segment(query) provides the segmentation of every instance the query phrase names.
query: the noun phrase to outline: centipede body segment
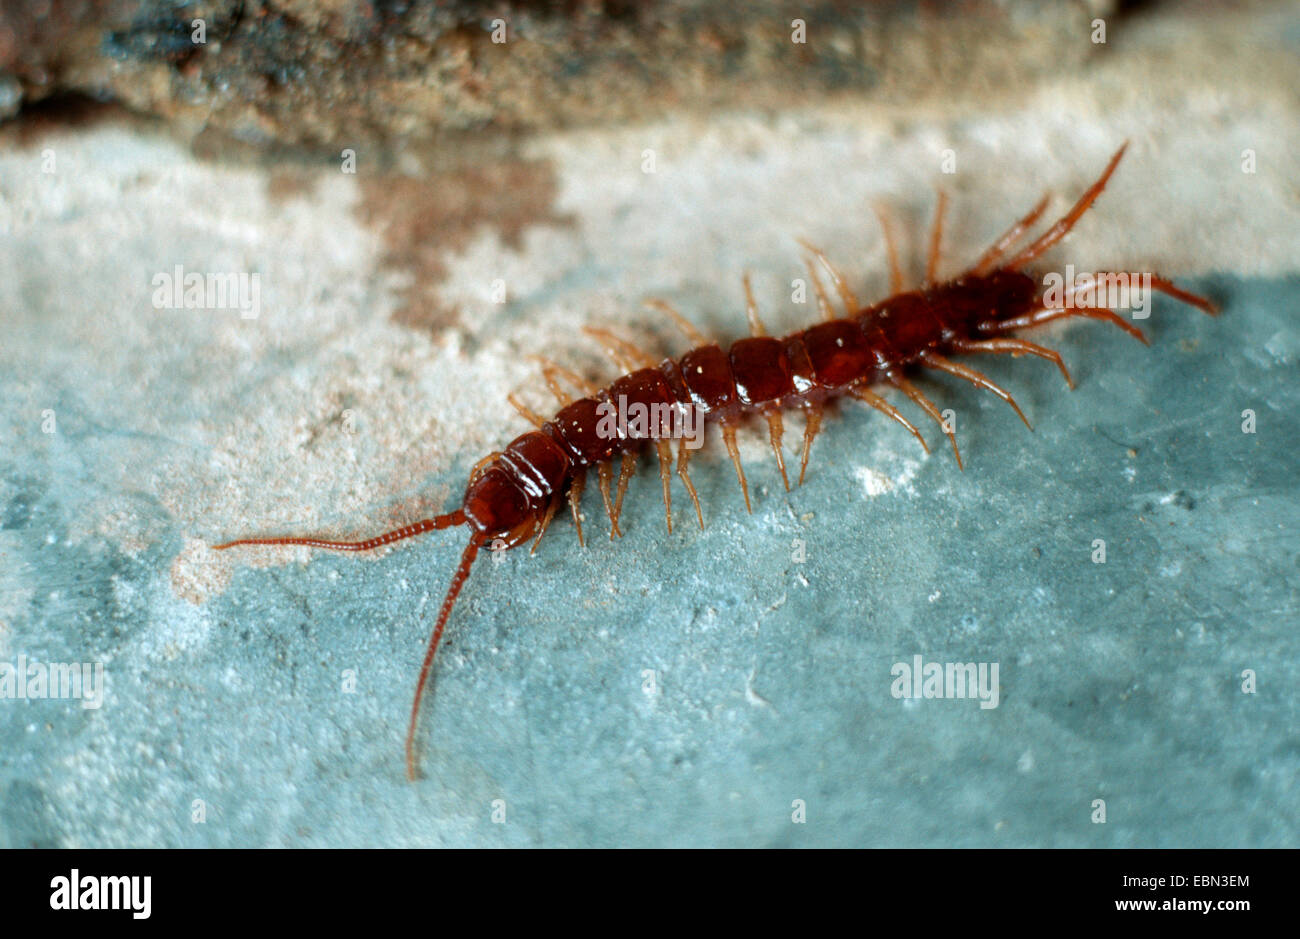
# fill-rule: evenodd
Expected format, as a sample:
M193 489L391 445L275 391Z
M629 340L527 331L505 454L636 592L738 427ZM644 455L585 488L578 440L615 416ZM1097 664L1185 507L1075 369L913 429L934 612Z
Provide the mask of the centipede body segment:
M1126 143L1066 214L1020 250L1007 256L1047 210L1045 197L995 241L972 266L950 280L937 280L946 197L938 199L922 286L906 292L886 212L878 210L885 232L893 296L865 306L824 253L807 243L806 268L822 320L783 338L767 335L746 276L744 283L750 335L725 347L709 340L662 299L648 301L679 325L694 347L679 357L659 360L604 329L587 328L624 373L603 390L551 360L539 359L544 380L560 404L550 420L511 400L533 428L474 466L460 508L362 541L346 542L297 537L239 539L215 547L223 550L239 545L300 545L338 550L366 551L433 530L467 525L471 534L433 627L417 683L406 736L406 775L416 778L415 739L421 701L444 628L481 547L511 548L542 536L567 499L581 544L580 500L593 468L613 538L621 533L618 519L639 452L653 445L658 463L667 527L672 532L671 482L678 475L702 528L704 513L689 471L691 448L665 415L674 413L718 423L748 511L753 507L735 436L741 421L757 413L764 418L783 483L791 486L783 454L784 412L797 408L805 415L798 484L803 484L827 400L855 396L904 427L928 450L922 434L906 416L872 388L879 385L895 388L941 426L961 466L956 438L937 406L908 377L924 369L944 372L997 395L1030 424L1011 394L953 355L1033 355L1055 364L1071 389L1074 384L1059 352L1010 334L1062 318L1083 317L1110 322L1146 343L1144 334L1095 297L1066 293L1063 306L1046 303L1036 280L1021 270L1058 243L1098 198L1125 153ZM1159 275L1147 273L1149 286L1211 314L1218 312L1209 300L1186 291ZM604 420L618 402L659 417L640 426Z

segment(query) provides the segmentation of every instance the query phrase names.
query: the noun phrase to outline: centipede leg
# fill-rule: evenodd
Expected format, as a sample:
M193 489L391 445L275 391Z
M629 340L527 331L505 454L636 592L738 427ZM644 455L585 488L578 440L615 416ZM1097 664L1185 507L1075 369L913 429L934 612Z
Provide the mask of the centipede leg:
M612 480L612 469L611 462L607 460L597 464L598 486L611 526L610 537L612 541L617 536L622 536L610 494L610 488Z
M782 444L784 428L782 416L779 410L772 409L765 412L765 416L769 427L769 438L786 491L790 491L790 485L787 474L782 448Z
M695 488L687 470L690 449L687 444L686 437L679 440L677 471L693 501L701 531L704 527L701 505Z
M935 281L940 255L944 219L948 198L946 192L939 190L928 255L925 279L925 285L932 285Z
M507 396L507 400L518 413L539 429L543 426L544 420L529 408L511 392Z
M542 538L552 522L558 506L558 502L553 502L547 509L540 524L539 529L530 550L530 556L536 553L537 548Z
M805 401L804 405L805 423L799 480L799 485L803 484L813 441L819 433L822 421L823 407L820 402Z
M694 347L710 343L697 327L688 320L670 304L664 300L654 297L645 299L645 305L664 313L670 317Z
M767 332L758 315L757 305L753 294L750 275L746 272L742 277L742 281L746 299L746 311L750 326L752 337L765 337Z
M622 456L617 486L617 491L613 509L615 526L621 514L621 509L627 489L628 482L635 470L637 457L633 451L625 451Z
M896 421L912 433L919 442L927 454L929 453L928 445L919 431L906 417L883 398L865 387L859 386L849 387L848 393Z
M1055 363L1061 372L1071 391L1076 387L1059 353L1052 349L1025 340L1012 338L997 338L982 341L958 340L953 343L952 351L963 354L972 353L1011 354L1014 358L1024 354L1033 355Z
M904 376L897 374L891 374L886 377L890 382L910 398L934 420L949 439L960 469L964 470L954 432L944 420L936 405L908 380Z
M1197 308L1208 315L1214 316L1218 314L1218 307L1209 299L1182 289L1165 277L1152 272L1136 274L1136 278L1149 278L1151 288ZM1126 282L1134 275L1111 272L1095 272L1077 275L1081 280L1064 292L1064 298L1069 302L1081 291L1098 291L1100 284L1103 288L1113 278L1123 277ZM1108 305L1097 302L1083 305L1102 307Z
M979 277L989 272L1005 251L1013 245L1025 231L1034 224L1047 208L1051 196L1046 194L1026 215L1011 226L975 263L967 272Z
M824 321L830 321L836 318L835 313L831 306L827 295L821 282L811 257L807 257L804 262L817 299L819 311Z
M849 316L861 308L861 303L852 291L843 275L836 269L822 250L800 239L800 243L808 250L814 254L830 276L845 308L845 315Z
M1006 270L1016 271L1025 264L1042 254L1059 241L1072 229L1079 219L1091 206L1099 196L1129 145L1126 141L1115 153L1100 177L1085 192L1068 212L1040 237L1002 266Z
M671 490L672 456L670 443L665 439L657 439L655 443L659 466L664 504L666 522L668 534L672 535Z
M543 377L549 389L561 407L571 404L573 400L572 396L560 385L556 378L557 371L547 360L540 360L542 364L542 371Z
M903 278L899 262L897 247L894 237L888 213L883 206L877 205L874 210L880 223L886 247L890 272L890 294L897 294L903 292Z
M583 325L582 331L600 342L617 365L627 371L654 366L655 360L646 352L634 344L622 339L606 329Z
M1076 308L1067 309L1046 309L1003 320L991 320L978 323L975 327L981 332L998 334L1019 329L1032 328L1059 319L1074 317L1081 317L1100 320L1112 323L1145 345L1150 345L1150 341L1143 331L1129 323L1113 311L1099 308Z
M569 369L551 360L539 355L532 355L531 358L542 366L544 375L547 379L549 386L554 380L554 375L558 374L566 379L588 396L594 396L599 390L596 385ZM562 393L567 399L567 393L555 390L555 385L551 385L552 389L559 397Z
M1183 302L1196 307L1208 315L1214 316L1218 315L1219 310L1216 304L1207 298L1197 295L1178 287L1171 281L1157 274L1151 273L1147 275L1153 288Z
M920 360L924 365L946 372L969 382L977 387L990 391L1010 405L1029 429L1033 428L1011 394L981 373L964 365L952 361L932 351L928 350L921 353Z
M568 493L568 499L580 546L585 547L581 518L581 498L586 482L586 470L579 470L572 479Z
M736 425L725 420L720 423L724 442L732 461L740 484L742 488L747 511L752 514L752 509L746 479L740 459L736 438Z
M469 473L469 482L474 482L486 471L487 467L503 454L499 451L492 451L474 464Z

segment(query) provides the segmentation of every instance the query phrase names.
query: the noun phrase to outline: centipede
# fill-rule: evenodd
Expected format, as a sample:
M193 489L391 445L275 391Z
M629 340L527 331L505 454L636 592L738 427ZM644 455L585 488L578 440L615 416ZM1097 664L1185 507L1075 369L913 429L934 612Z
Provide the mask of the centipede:
M1031 236L1051 200L1046 194L958 275L941 281L938 276L947 196L938 192L922 284L906 291L888 213L878 207L889 267L890 297L865 306L823 250L803 241L805 266L821 321L784 337L771 337L760 320L748 273L742 277L750 335L724 346L707 338L666 300L650 298L646 303L672 320L693 346L684 355L659 359L609 330L588 325L583 330L603 347L622 374L603 388L547 357L534 356L559 409L547 420L511 394L508 400L534 428L474 464L458 508L362 540L339 541L297 536L242 538L213 546L217 551L243 546L295 546L353 552L369 551L433 531L465 526L470 534L432 627L416 682L405 740L406 778L417 779L417 734L421 707L445 627L482 548L513 549L531 540L533 552L566 500L580 548L585 546L580 505L590 471L594 469L612 540L622 535L619 523L624 498L640 454L652 446L657 456L667 530L673 527L671 483L674 470L690 498L701 530L705 517L688 469L692 449L669 414L718 425L748 512L753 507L737 444L739 426L759 414L766 422L777 467L787 492L791 486L782 447L786 411L802 411L804 428L797 485L804 484L813 443L823 426L823 411L835 398L856 398L901 425L929 452L925 437L908 418L879 392L892 388L914 403L947 437L959 468L963 465L954 429L912 379L926 370L947 373L999 397L1029 426L1029 421L1011 394L979 371L950 357L969 355L1035 356L1055 365L1071 390L1075 384L1059 352L1019 335L1049 322L1077 317L1109 322L1147 345L1148 336L1117 313L1111 296L1080 288L1115 274L1097 271L1053 297L1026 268L1060 242L1098 199L1128 149L1127 141L1113 155L1102 173L1054 224ZM1214 303L1153 272L1143 272L1143 284L1213 316L1220 312ZM638 422L606 420L614 401L640 407L654 419Z

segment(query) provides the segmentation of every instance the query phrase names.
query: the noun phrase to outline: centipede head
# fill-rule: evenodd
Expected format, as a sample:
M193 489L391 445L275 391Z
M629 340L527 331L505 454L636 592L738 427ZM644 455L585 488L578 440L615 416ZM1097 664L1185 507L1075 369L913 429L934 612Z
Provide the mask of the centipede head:
M512 479L511 474L500 466L491 465L473 476L468 484L463 504L467 523L484 543L503 542L507 548L516 546L529 538L535 529L537 513L527 496Z

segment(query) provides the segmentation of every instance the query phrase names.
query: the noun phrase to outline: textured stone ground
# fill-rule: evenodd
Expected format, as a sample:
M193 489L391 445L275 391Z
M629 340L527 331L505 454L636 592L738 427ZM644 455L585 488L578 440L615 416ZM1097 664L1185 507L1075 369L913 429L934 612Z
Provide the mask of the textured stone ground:
M346 176L335 163L210 159L135 119L0 128L0 661L103 662L109 691L98 711L67 701L0 701L0 845L1296 845L1299 819L1297 485L1300 213L1293 21L1278 19L1211 34L1152 22L1089 72L987 110L915 113L863 104L564 132L460 157L420 150ZM1047 265L1154 267L1216 297L1225 313L1215 320L1161 297L1147 322L1151 349L1100 323L1049 329L1080 386L1069 394L1050 364L1024 360L977 363L1014 393L1037 429L1031 435L999 400L943 378L924 386L957 416L965 473L929 427L932 455L872 411L845 405L818 441L807 485L786 495L757 427L741 440L756 500L750 517L714 439L695 469L709 527L700 533L678 488L675 534L665 536L656 476L647 464L629 494L624 540L611 545L589 493L585 552L561 519L533 558L520 551L480 561L451 625L421 728L425 779L408 786L400 762L407 707L429 624L461 547L461 533L438 533L368 559L286 549L216 555L205 545L235 535L300 531L343 536L381 529L451 504L474 460L524 428L503 400L515 388L539 409L550 406L524 353L544 349L596 378L612 374L577 327L597 323L664 350L685 348L639 301L665 295L716 336L742 333L741 270L750 269L770 327L784 331L812 318L790 298L797 235L826 246L865 296L887 286L872 203L890 203L916 257L937 184L954 196L947 249L955 267L1049 188L1059 211L1126 137L1132 148L1098 207ZM261 274L261 314L153 307L151 277L175 267ZM894 699L890 667L918 654L928 661L999 662L1001 702Z
M1045 4L1032 0L907 0L854 4L822 0L750 0L741 7L712 0L585 0L573 3L493 0L49 0L0 6L0 116L31 102L73 93L119 102L141 113L163 116L184 134L218 131L261 146L290 143L337 147L437 137L445 142L479 130L518 132L652 120L731 107L798 108L810 103L870 100L915 108L955 102L980 103L999 92L1075 72L1106 50L1086 40L1099 16L1119 27L1133 20L1118 0Z

